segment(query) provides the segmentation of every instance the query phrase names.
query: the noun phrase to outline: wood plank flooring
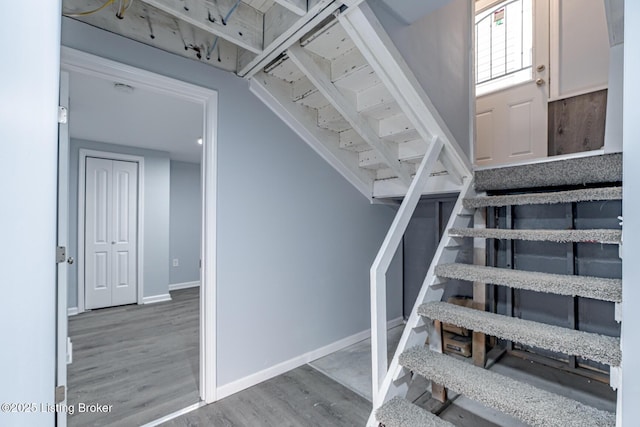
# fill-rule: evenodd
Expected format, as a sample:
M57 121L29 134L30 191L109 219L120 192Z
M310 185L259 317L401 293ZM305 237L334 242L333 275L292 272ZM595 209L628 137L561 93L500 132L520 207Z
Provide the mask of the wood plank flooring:
M106 414L76 413L68 417L68 426L139 426L195 403L199 401L198 385L199 365L199 287L172 292L172 301L148 305L132 305L96 310L69 318L69 334L73 343L73 363L68 366L68 402L76 407L79 402L113 405L112 411Z
M350 427L365 426L371 407L367 400L307 365L298 368L212 404L203 407L163 424L162 427L187 427L204 426L227 427Z

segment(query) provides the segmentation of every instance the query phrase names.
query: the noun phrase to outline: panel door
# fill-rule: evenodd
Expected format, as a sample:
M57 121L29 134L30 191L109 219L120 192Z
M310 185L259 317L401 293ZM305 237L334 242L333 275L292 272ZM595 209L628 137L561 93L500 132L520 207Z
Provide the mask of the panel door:
M112 199L112 169L113 165L111 160L87 157L86 162L85 227L85 305L86 309L91 309L111 306L111 294L112 270L111 249L112 215L111 203Z
M476 131L475 164L479 166L499 165L547 157L547 125L549 44L549 0L533 0L528 2L503 2L490 7L491 11L481 29L476 27L477 46L485 45L484 51L477 47L478 68L476 72L478 94L476 101ZM519 16L517 10L509 11L521 4L525 17L528 12L531 20L528 24L525 18L519 23L512 20L511 28L520 26L514 36L509 27L509 16Z
M98 158L86 157L85 229L85 309L92 309L134 303L137 299L137 163Z
M111 305L119 305L135 303L137 299L137 258L136 254L137 244L137 163L122 161L113 161L112 245L112 301Z

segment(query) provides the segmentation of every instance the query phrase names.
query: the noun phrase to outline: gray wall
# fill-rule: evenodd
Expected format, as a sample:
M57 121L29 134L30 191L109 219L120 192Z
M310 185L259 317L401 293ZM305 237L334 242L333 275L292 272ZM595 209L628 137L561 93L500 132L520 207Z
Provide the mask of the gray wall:
M471 87L469 74L471 61L470 41L472 25L470 21L472 2L468 0L454 0L409 25L398 19L381 0L368 0L368 3L437 109L467 156L471 153L470 127L471 119Z
M623 282L623 311L624 321L622 326L623 378L622 401L622 426L633 426L640 417L640 356L640 335L638 327L640 323L640 311L637 306L640 299L640 288L637 281L640 276L640 263L636 261L640 250L640 202L636 185L640 180L640 169L637 162L640 158L640 120L637 103L640 98L640 57L637 50L640 45L640 9L640 1L625 1L624 48L624 126L623 131L624 135L623 178L623 212L624 220L623 239L624 243Z
M201 221L202 202L200 168L199 164L176 161L171 160L170 165L170 230L169 237L170 269L169 284L177 284L198 281L200 280L200 270L199 266L202 230ZM179 266L173 266L173 259L178 259Z
M144 252L143 267L144 293L145 297L168 294L169 274L169 216L170 173L169 154L164 152L90 141L71 139L69 187L69 254L77 259L78 241L78 194L79 152L80 148L134 155L144 157L144 222ZM69 270L69 282L68 301L69 307L77 307L77 286L78 274L77 263L74 263ZM72 101L74 94L69 94Z
M190 60L172 55L68 19L63 19L63 44L121 62L217 90L219 95L218 162L218 260L217 283L218 357L217 364L219 385L223 385L370 328L369 307L368 271L396 211L386 206L371 204L249 92L247 82L230 74ZM388 294L389 318L401 317L402 302L400 277L401 269L396 268Z
M3 23L0 40L2 63L0 70L0 91L2 99L0 110L0 198L2 205L0 215L3 243L0 249L1 266L0 331L2 335L2 349L0 353L0 402L22 402L53 403L53 392L55 384L56 266L54 262L54 250L56 243L57 141L58 130L56 108L58 104L60 1L46 2L27 0L2 5L10 18ZM0 413L0 423L3 427L50 426L54 425L54 413ZM37 54L26 54L22 42L42 50Z

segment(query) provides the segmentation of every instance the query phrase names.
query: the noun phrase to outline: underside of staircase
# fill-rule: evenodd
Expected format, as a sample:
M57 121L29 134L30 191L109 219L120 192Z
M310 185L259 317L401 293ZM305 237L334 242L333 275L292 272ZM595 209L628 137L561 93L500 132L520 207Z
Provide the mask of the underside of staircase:
M408 387L418 376L430 380L433 399L446 400L446 389L533 426L616 426L616 413L588 406L573 399L535 387L528 383L487 370L485 349L489 344L510 351L516 346L536 354L553 355L556 359L579 361L608 373L611 387L618 388L622 355L619 337L596 332L595 328L560 325L514 317L512 301L507 301L507 313L492 303L498 289L512 295L514 290L544 295L550 306L565 299L597 302L620 323L619 306L623 298L619 263L612 262L608 277L584 275L575 262L566 275L548 271L554 267L541 264L541 271L532 270L530 264L514 262L513 248L526 247L527 242L539 242L551 252L555 247L605 256L621 245L621 224L618 218L621 211L621 155L616 154L518 167L475 171L475 192L461 200L463 209L455 211L449 224L468 222L465 226L449 227L443 244L453 251L472 246L474 253L473 262L451 262L451 256L435 257L425 284L426 289L420 295L374 406L368 426L448 426L452 424L405 399ZM539 210L548 206L560 213L590 206L594 212L601 210L603 217L596 216L567 224L550 216L534 220L550 226L525 229L513 226L518 224L517 212L531 213L522 209L528 206ZM442 323L450 324L473 331L473 359L443 353ZM442 301L439 294L428 289L445 287L458 280L473 286L474 307L468 308ZM510 259L497 266L495 248L502 248ZM608 228L590 228L589 223L609 224ZM531 223L532 219L524 219L521 224Z
M434 163L428 172L430 177L423 192L459 192L465 178L470 176L470 163L424 91L369 7L362 4L356 8L341 8L303 36L250 80L250 89L368 199L403 197L417 172L421 162L433 149Z

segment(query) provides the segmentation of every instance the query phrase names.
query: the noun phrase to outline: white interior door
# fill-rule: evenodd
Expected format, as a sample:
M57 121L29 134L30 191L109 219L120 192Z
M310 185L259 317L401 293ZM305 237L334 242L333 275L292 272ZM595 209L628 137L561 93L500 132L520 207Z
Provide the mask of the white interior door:
M69 135L68 124L64 118L69 106L69 73L62 71L60 78L60 106L64 108L61 122L59 126L58 169L57 243L58 247L68 248L68 186L69 164ZM56 403L66 404L67 362L67 356L68 330L67 302L68 282L68 263L74 262L72 257L67 258L68 253L57 262L57 294L56 357ZM56 427L63 427L67 425L66 411L57 411L56 416Z
M480 1L476 3L477 16L476 21L476 131L475 164L479 166L498 165L545 157L547 156L547 115L549 91L548 84L549 50L549 0L511 0L507 1Z
M137 169L137 163L99 158L86 157L85 210L85 307L89 309L134 303L137 301Z

